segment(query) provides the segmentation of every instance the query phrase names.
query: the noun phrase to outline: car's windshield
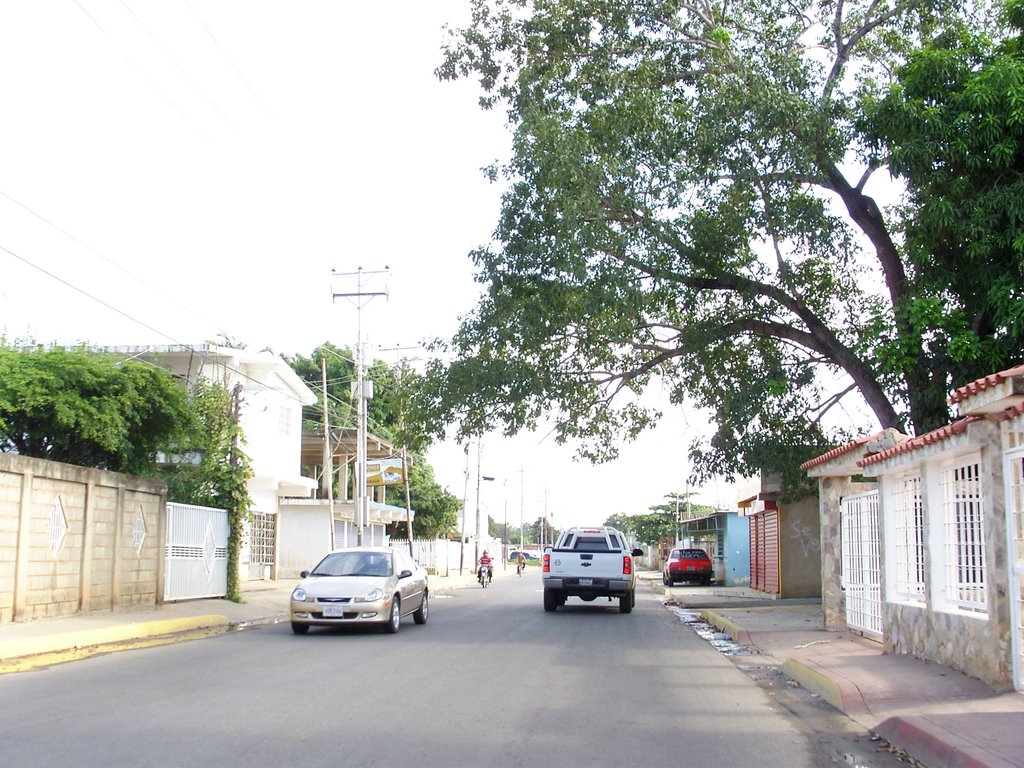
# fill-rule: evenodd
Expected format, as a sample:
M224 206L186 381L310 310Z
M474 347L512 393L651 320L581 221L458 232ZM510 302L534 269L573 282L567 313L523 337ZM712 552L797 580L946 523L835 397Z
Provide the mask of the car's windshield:
M327 555L311 572L310 576L373 576L384 577L392 575L392 567L390 554L375 552L340 552Z

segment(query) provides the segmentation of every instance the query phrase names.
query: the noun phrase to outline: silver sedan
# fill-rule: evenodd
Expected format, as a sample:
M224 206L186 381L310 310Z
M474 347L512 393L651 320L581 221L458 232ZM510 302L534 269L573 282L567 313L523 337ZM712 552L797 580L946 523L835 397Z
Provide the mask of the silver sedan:
M361 624L380 624L386 633L397 633L403 617L411 614L416 624L425 624L428 618L429 592L426 571L403 550L386 547L356 547L336 550L329 553L310 571L301 572L302 581L293 590L290 601L290 617L292 629L296 634L305 634L311 626L339 626Z

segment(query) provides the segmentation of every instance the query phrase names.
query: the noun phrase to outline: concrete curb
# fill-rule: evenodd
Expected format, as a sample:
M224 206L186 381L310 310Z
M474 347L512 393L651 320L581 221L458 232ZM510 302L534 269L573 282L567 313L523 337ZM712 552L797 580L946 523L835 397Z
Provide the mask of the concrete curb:
M35 636L6 641L0 644L0 659L7 660L23 657L57 653L74 649L121 643L144 638L151 638L213 628L230 626L231 622L226 616L214 614L191 617L160 620L87 629L51 635Z
M711 610L702 610L700 614L702 619L709 624L714 626L721 631L729 634L733 641L747 645L752 645L752 640L748 631L739 624L716 612Z
M931 768L1014 768L1018 764L1003 760L968 740L931 723L926 716L896 716L887 719L878 725L876 732L880 737L893 744L897 744L911 756Z
M835 708L850 717L857 713L850 711L858 708L857 703L851 700L849 694L845 695L841 685L829 677L815 669L816 665L812 662L807 660L798 660L790 658L784 661L781 668L782 673L794 680L802 687L819 696ZM859 708L866 712L861 701Z

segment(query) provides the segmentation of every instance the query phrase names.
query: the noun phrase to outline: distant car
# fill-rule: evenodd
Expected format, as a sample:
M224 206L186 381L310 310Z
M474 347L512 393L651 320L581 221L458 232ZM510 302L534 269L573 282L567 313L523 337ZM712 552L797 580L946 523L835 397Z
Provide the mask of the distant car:
M362 624L379 624L386 633L397 633L403 616L412 615L416 624L425 624L428 618L429 596L427 573L404 550L385 547L354 547L331 551L310 571L300 573L302 580L293 590L290 600L290 619L293 633L306 634L311 626L344 626Z
M529 561L535 561L539 562L539 557L536 553L528 551L523 551L525 558ZM509 561L514 561L518 559L519 551L514 550L509 552Z
M697 582L706 585L711 583L713 575L713 565L706 551L698 548L680 548L672 550L663 567L663 585L672 586L677 582Z

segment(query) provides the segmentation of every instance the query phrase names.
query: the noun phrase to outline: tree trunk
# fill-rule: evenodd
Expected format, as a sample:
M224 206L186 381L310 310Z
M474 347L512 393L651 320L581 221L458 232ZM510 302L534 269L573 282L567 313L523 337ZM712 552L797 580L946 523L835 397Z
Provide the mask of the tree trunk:
M913 359L903 372L911 423L916 435L948 424L950 414L946 402L947 392L944 371L932 369L925 356L921 337L912 327L907 316L908 291L906 273L899 253L889 233L882 214L874 200L859 189L853 187L830 161L826 168L831 189L842 199L851 218L865 234L875 248L876 257L882 269L889 294L897 336L901 349Z

